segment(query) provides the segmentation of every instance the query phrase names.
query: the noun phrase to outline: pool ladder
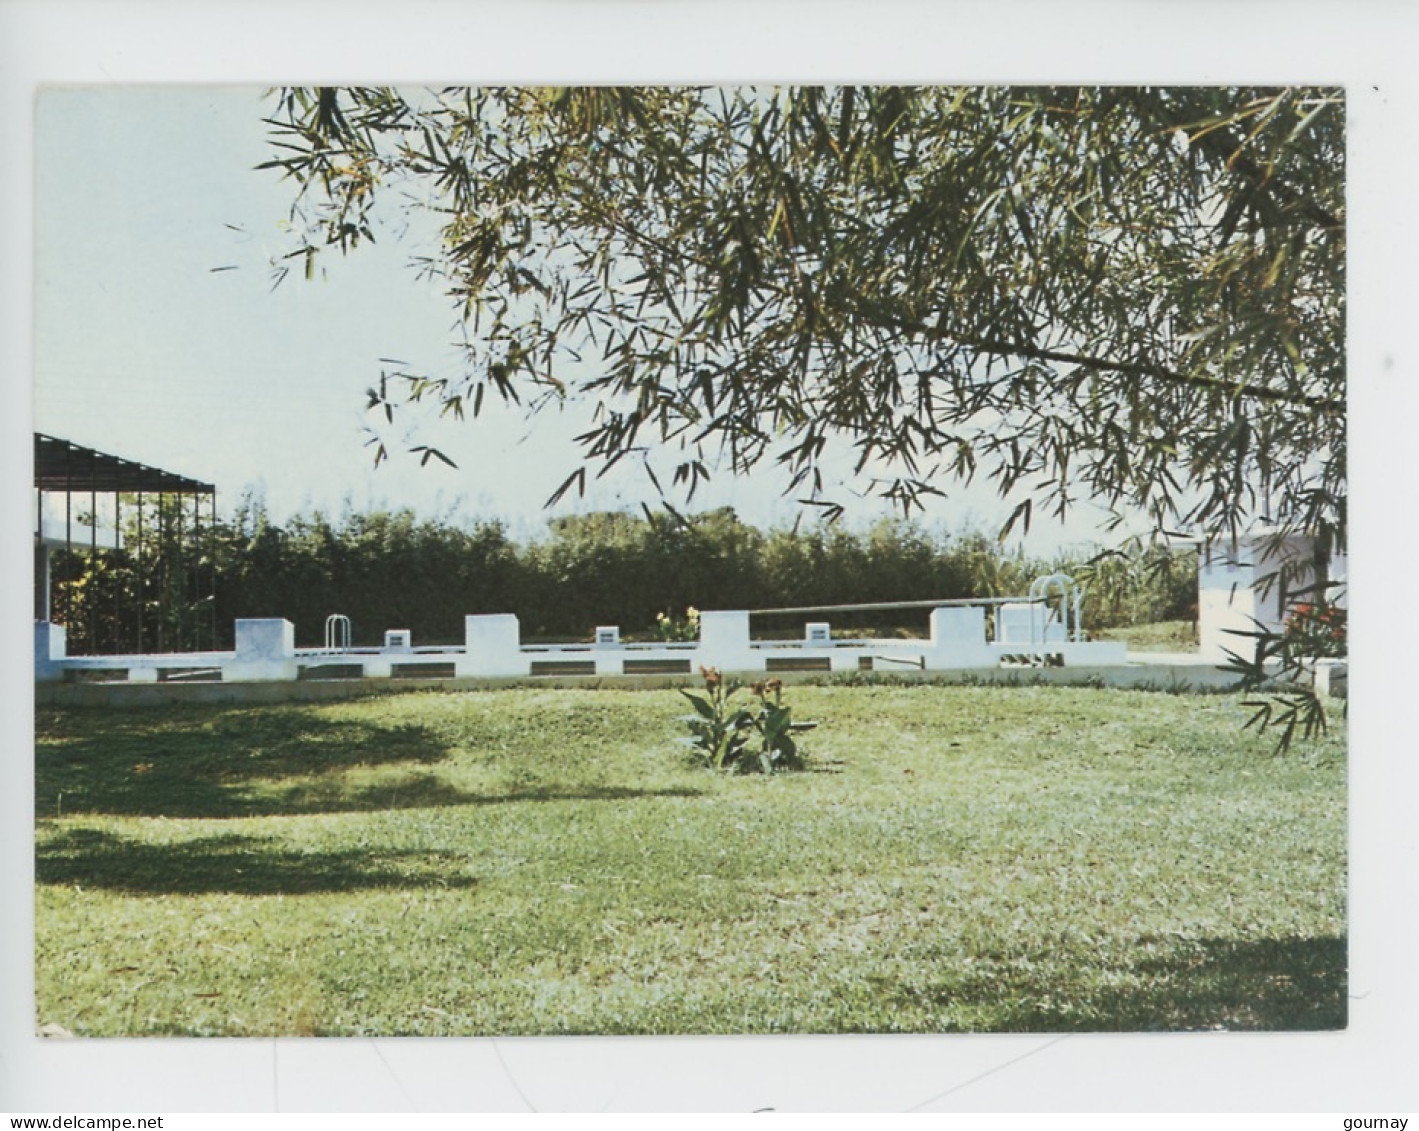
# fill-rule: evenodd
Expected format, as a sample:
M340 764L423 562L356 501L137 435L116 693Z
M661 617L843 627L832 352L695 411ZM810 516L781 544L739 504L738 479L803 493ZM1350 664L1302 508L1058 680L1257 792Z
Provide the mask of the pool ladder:
M335 653L347 653L351 648L351 623L348 616L341 614L332 614L326 618L325 627L325 651Z

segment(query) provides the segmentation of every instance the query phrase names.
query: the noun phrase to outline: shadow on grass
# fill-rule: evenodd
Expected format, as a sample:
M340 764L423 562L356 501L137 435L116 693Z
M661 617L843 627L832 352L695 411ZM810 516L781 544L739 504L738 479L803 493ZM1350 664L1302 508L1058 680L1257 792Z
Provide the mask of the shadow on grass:
M229 818L562 800L628 800L642 797L698 795L696 789L641 790L591 786L528 785L505 792L474 794L457 789L426 768L447 759L450 746L427 728L406 723L395 725L335 719L303 706L258 709L194 708L125 713L45 712L37 716L36 773L36 818L88 814L188 818ZM356 767L404 769L379 784L354 786L345 774Z
M37 882L146 895L190 895L224 893L259 896L344 892L372 889L470 888L479 881L456 872L454 862L430 853L353 851L330 853L307 853L275 849L268 838L241 836L210 837L160 845L143 843L99 830L78 829L66 831L39 847L36 862Z
M1172 1028L1199 1028L1214 1026L1240 1030L1338 1030L1347 1026L1348 944L1344 937L1291 938L1247 940L1213 938L1139 963L1137 969L1148 983L1143 995L1149 1013L1161 1013ZM1131 995L1121 995L1117 1008L1124 1012Z
M590 785L571 787L554 785L517 787L504 792L477 793L461 790L434 774L423 773L405 777L393 782L353 789L336 779L292 786L273 803L267 800L264 810L291 815L510 804L588 801L614 801L701 796L704 791L688 788L640 789ZM261 808L261 802L252 802L252 809Z
M269 786L291 777L338 780L339 772L356 766L429 765L447 758L449 748L425 728L408 724L389 726L328 718L306 707L259 710L184 708L163 711L103 713L98 727L91 712L41 712L36 719L36 817L52 817L72 813L100 813L124 816L220 817L292 812L282 806L280 791Z
M928 995L943 1004L988 992L998 1004L990 1031L1033 1032L1087 1031L1114 1032L1222 1030L1251 1031L1343 1030L1347 1023L1347 939L1339 936L1250 940L1215 938L1171 941L1161 953L1152 951L1132 964L1098 971L1117 985L1092 986L1081 975L1070 985L1060 985L1060 963L991 963L976 976L979 986L956 981L935 985ZM1140 945L1157 946L1157 941L1144 940Z
M138 712L47 711L36 714L36 818L87 814L187 818L229 818L546 801L598 800L615 801L646 797L697 796L701 791L689 789L642 790L595 786L529 785L487 795L461 791L427 769L449 757L450 745L429 728L409 723L392 724L332 718L306 705L260 708L188 707ZM345 775L354 768L392 767L403 770L380 784L354 786Z

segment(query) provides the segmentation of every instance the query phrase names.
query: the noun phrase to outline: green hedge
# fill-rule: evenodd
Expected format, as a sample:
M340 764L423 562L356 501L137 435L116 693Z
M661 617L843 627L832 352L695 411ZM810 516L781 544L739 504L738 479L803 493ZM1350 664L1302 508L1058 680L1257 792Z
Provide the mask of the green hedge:
M681 519L667 514L597 513L551 520L542 536L521 544L497 521L420 520L410 511L297 516L283 526L271 521L259 503L248 499L204 535L200 551L158 547L155 514L147 515L140 541L133 507L126 552L57 562L55 606L65 610L73 652L131 650L140 620L146 649L153 650L161 627L165 648L230 647L233 621L245 617L283 617L294 622L301 646L320 644L329 613L349 615L356 644L378 644L387 628L410 628L416 644L460 643L465 614L512 612L520 617L524 639L585 639L597 624L616 624L629 636L651 633L658 613L681 615L686 608L760 608L1024 594L1035 577L1060 569L1088 581L1085 625L1095 627L1190 617L1195 599L1196 558L1157 547L1133 546L1099 558L1030 559L979 533L937 534L904 520L883 520L862 531L831 524L765 531L744 523L728 507ZM925 621L918 612L834 615L835 626L892 631Z

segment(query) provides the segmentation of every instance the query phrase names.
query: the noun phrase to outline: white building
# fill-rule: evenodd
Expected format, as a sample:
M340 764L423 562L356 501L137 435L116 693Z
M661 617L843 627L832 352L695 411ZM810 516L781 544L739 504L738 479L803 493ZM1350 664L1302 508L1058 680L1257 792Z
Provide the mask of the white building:
M1198 623L1200 651L1204 657L1225 664L1229 652L1250 658L1256 642L1246 636L1262 630L1280 634L1288 618L1301 603L1345 605L1347 556L1314 537L1262 529L1228 540L1200 544L1198 575Z

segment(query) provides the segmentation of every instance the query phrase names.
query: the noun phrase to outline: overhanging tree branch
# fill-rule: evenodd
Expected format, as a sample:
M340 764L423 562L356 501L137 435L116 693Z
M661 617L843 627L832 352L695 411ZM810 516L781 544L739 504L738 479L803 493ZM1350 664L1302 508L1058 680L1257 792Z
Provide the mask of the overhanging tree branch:
M859 470L895 491L898 469L926 488L916 460L941 454L942 475L970 476L982 461L1009 491L1082 491L1162 520L1178 506L1204 525L1234 526L1259 504L1297 526L1344 528L1345 505L1343 92L1286 90L918 89L891 91L785 87L709 90L617 89L451 91L410 97L361 91L281 102L282 168L308 196L310 228L334 231L343 253L349 217L372 218L375 189L396 183L443 218L446 243L432 253L461 317L465 384L502 390L566 377L569 410L589 412L581 459L618 460L642 423L660 422L659 447L723 444L737 473L770 464L786 449L795 483L814 481L825 438L838 435L872 456ZM342 129L338 167L299 152ZM996 417L1019 430L1009 444L992 444ZM1207 327L1207 333L1174 340L1166 327ZM454 400L468 389L450 381L438 395Z
M954 342L995 355L1018 357L1093 370L1117 372L1125 375L1150 378L1191 387L1221 391L1231 395L1281 404L1295 405L1330 415L1343 416L1346 410L1344 402L1329 398L1296 393L1248 382L1180 373L1162 366L1145 363L1129 362L1044 348L1028 343L1007 341L960 334L950 328L938 329L919 323L911 326L912 332Z

